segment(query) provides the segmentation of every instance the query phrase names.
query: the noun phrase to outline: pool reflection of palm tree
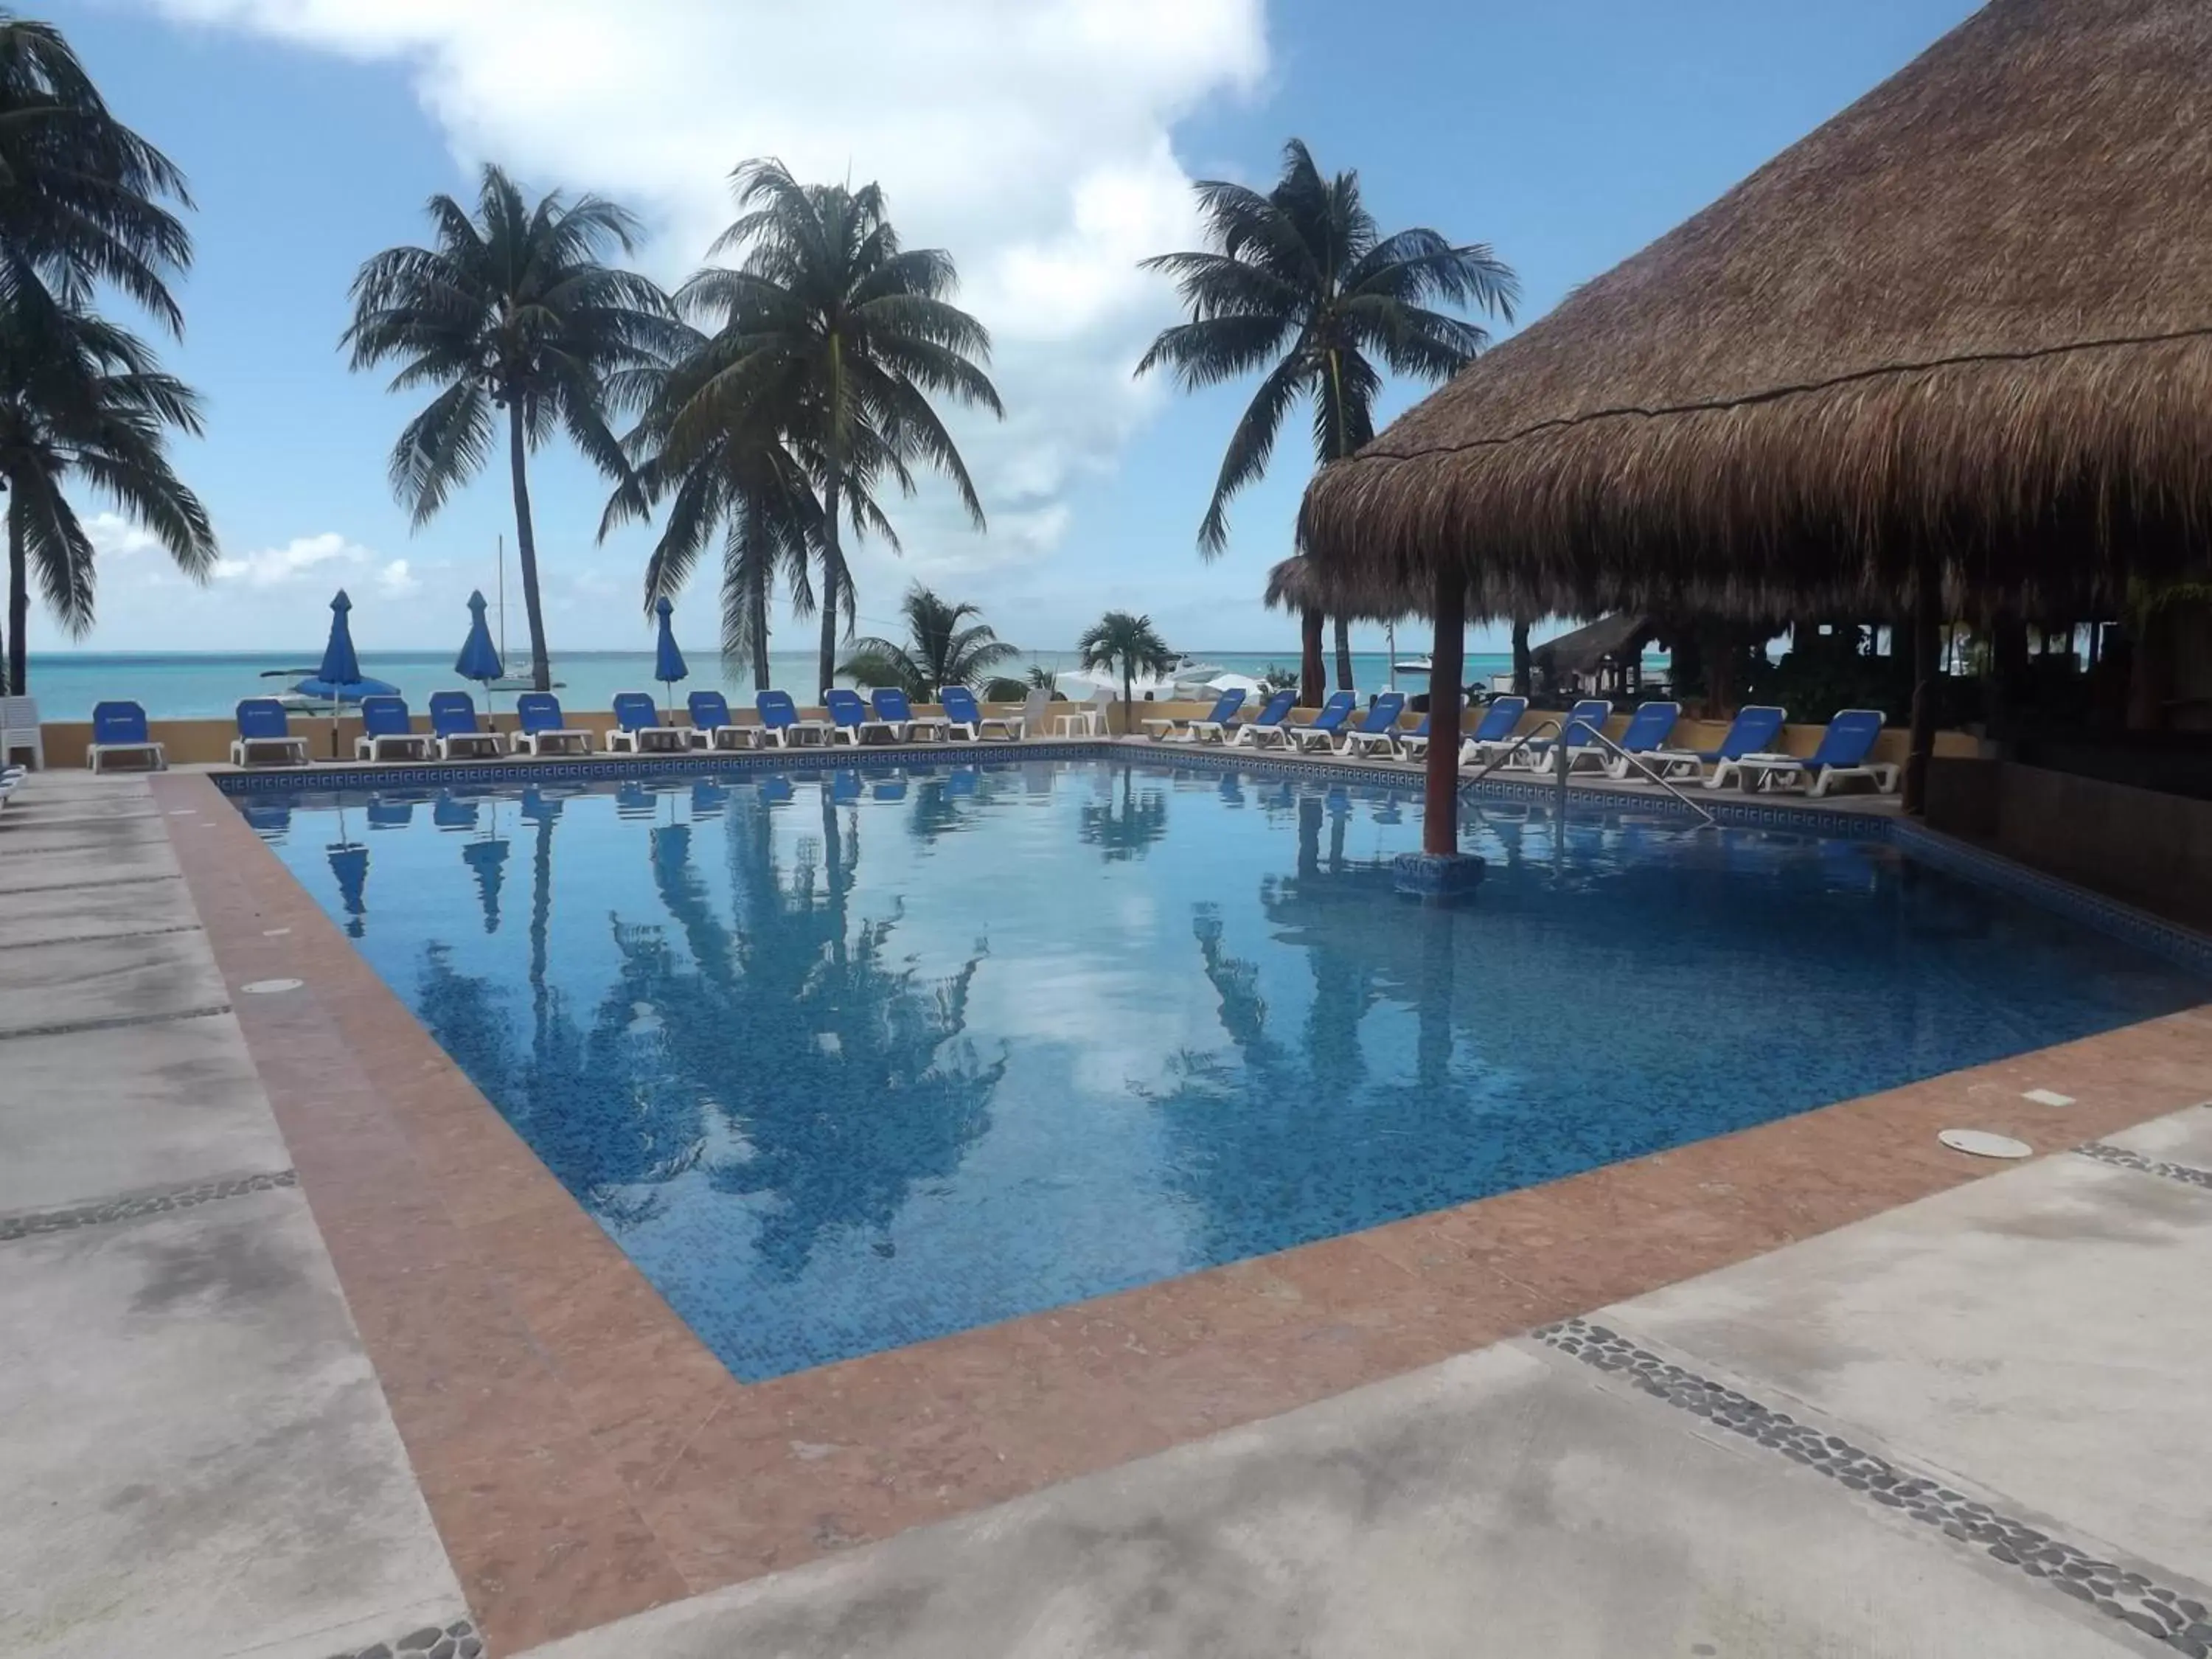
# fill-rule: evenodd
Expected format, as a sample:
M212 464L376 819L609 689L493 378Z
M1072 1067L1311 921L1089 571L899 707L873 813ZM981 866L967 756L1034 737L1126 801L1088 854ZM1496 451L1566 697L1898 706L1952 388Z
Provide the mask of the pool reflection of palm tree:
M1121 862L1140 858L1166 835L1167 798L1164 791L1152 787L1137 793L1133 781L1133 769L1125 766L1118 771L1118 799L1109 792L1106 799L1083 805L1079 812L1079 836L1084 843L1099 847L1107 862Z
M961 1036L977 957L945 981L929 982L895 959L891 941L898 917L848 925L858 845L824 791L822 837L785 869L775 853L771 812L758 798L741 799L725 819L738 926L723 919L694 862L691 828L664 825L652 831L652 874L669 927L615 924L622 968L583 1046L580 1086L595 1098L619 1097L629 1107L617 1145L596 1144L590 1167L561 1171L574 1189L595 1194L598 1212L617 1225L650 1212L653 1195L636 1193L702 1166L715 1189L757 1200L755 1249L774 1273L797 1278L824 1235L851 1230L885 1236L915 1182L948 1178L988 1123L987 1107L1005 1060L983 1065Z

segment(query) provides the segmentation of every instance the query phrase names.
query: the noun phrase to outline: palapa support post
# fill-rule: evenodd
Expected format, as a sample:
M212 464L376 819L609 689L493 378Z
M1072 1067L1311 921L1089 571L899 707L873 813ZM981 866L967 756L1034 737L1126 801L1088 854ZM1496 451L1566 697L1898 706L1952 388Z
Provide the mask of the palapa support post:
M1448 569L1437 579L1430 687L1429 720L1431 736L1426 752L1423 851L1433 856L1449 855L1458 852L1457 819L1459 750L1464 660L1464 591L1456 570Z
M1449 902L1472 891L1482 878L1484 860L1460 851L1458 843L1459 757L1464 657L1465 592L1462 573L1451 568L1438 576L1435 602L1435 635L1431 660L1429 705L1430 740L1426 750L1422 852L1400 854L1393 865L1395 890L1434 902Z
M1916 562L1911 649L1914 676L1907 759L1903 780L1902 806L1907 815L1924 814L1928 772L1934 749L1936 681L1940 662L1942 641L1941 582L1933 562L1923 554Z

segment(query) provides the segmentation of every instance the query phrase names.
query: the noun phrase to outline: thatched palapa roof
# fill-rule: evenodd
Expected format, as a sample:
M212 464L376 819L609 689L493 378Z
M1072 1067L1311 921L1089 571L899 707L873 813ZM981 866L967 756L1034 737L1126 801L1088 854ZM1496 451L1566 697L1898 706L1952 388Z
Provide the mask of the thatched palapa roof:
M1780 592L1899 592L1929 552L1954 589L2035 602L2112 591L2130 574L2160 576L2201 564L2212 521L2212 4L2206 0L1995 0L1904 70L1679 227L1480 360L1310 487L1301 520L1302 545L1323 569L1425 588L1455 561L1474 586L1544 595L1571 613L1676 598L1736 594L1770 608Z
M1640 614L1623 612L1600 618L1535 647L1530 653L1532 662L1558 673L1590 673L1608 659L1619 661L1638 656L1644 646L1658 634L1657 624L1650 617Z
M1270 569L1263 597L1267 608L1294 612L1314 611L1352 621L1393 622L1423 612L1425 603L1407 588L1358 571L1349 571L1334 577L1316 569L1304 556L1296 555L1278 562Z

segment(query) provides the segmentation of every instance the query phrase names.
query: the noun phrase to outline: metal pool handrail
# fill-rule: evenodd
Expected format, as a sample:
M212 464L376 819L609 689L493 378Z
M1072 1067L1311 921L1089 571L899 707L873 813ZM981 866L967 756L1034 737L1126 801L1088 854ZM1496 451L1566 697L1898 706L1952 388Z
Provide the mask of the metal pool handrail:
M1563 823L1568 793L1569 747L1561 719L1547 715L1528 732L1517 736L1501 754L1462 785L1462 791L1483 781L1532 742L1542 738L1547 730L1557 736L1555 772ZM1717 819L1701 804L1690 798L1637 755L1625 750L1602 731L1587 722L1577 722L1598 744L1645 775L1704 820L1701 827L1719 828Z

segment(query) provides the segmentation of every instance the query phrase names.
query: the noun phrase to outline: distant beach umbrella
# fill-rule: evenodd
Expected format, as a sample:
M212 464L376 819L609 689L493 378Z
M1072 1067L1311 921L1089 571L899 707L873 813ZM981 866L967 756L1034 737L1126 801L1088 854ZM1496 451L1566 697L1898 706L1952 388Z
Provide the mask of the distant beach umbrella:
M487 603L480 591L472 591L467 603L472 617L469 631L454 665L454 672L463 678L478 682L489 689L490 683L501 678L505 672L501 659L493 641L486 619Z
M333 619L326 647L316 678L334 689L358 685L362 681L358 658L350 635L349 619L350 601L345 591L340 588L331 603Z
M688 678L688 667L673 636L672 622L672 603L664 595L656 601L654 608L659 618L656 652L655 678L668 688L669 722L673 725L673 684Z

